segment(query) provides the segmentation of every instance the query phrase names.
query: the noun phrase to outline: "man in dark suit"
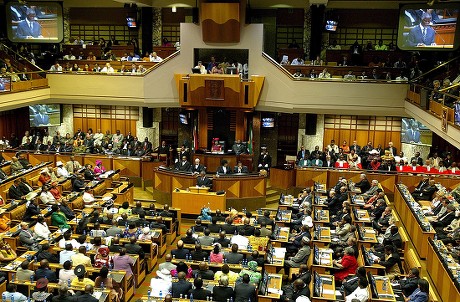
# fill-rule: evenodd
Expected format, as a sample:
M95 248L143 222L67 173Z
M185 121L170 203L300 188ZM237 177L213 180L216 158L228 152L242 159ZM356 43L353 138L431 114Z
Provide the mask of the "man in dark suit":
M200 164L200 159L196 158L195 161L196 162L192 165L191 170L194 173L201 173L201 171L206 171L206 167L205 169L204 165Z
M211 189L212 187L212 180L206 176L206 173L203 169L200 173L200 175L197 179L197 186L200 187L207 187Z
M429 185L429 178L427 177L423 177L423 178L418 184L415 188L412 194L416 194L421 192L423 189Z
M172 256L176 258L177 259L185 259L187 254L189 254L189 250L184 248L184 242L181 240L180 239L177 243L177 249L172 250L171 252Z
M432 226L436 229L437 228L442 228L440 229L447 227L455 218L455 209L454 205L450 204L447 207L446 213L445 213L441 216L435 220L431 222Z
M224 159L224 160L221 161L221 165L218 168L216 172L218 175L222 175L231 174L232 172L231 168L228 165L228 161Z
M234 167L234 171L232 172L236 173L240 173L239 174L243 173L245 174L249 173L247 166L243 166L242 162L240 161L238 161L237 166Z
M219 234L219 237L214 239L214 243L219 243L223 248L227 248L230 244L230 238L229 240L226 236L226 232L225 231L221 231Z
M415 156L411 158L410 162L413 162L415 160L417 165L422 166L423 166L423 159L424 158L420 157L420 152L415 152Z
M93 296L94 289L92 285L86 285L84 294L77 296L75 296L75 302L97 302L100 301Z
M178 158L182 158L183 159L184 155L188 161L189 159L190 161L190 152L186 149L185 145L182 145L178 155Z
M322 152L319 148L319 146L315 146L315 150L311 152L309 159L311 160L312 159L316 159L318 155L320 159L321 158L323 157L323 153Z
M227 217L225 221L226 223L221 226L221 229L227 234L234 234L236 230L236 226L232 225L233 220L229 217Z
M263 169L268 171L270 169L271 165L271 157L268 153L268 152L265 147L265 149L262 149L261 155L259 156L258 163L258 171L262 170Z
M308 149L307 151L304 146L301 146L301 149L298 151L297 156L297 162L298 162L302 159L310 157L310 153Z
M192 284L189 282L185 280L186 274L183 272L179 272L177 276L178 277L178 281L172 283L172 297L174 298L178 298L182 296L186 296L188 293L188 291L192 289Z
M361 151L361 147L358 145L356 139L354 142L353 140L353 144L350 147L350 151L353 150L355 151L356 152L354 153L359 155Z
M167 154L165 155L169 156L169 152L170 148L171 147L167 146L165 141L162 141L161 145L155 149L157 150L155 151L158 151L158 154Z
M57 280L55 272L50 269L48 260L44 259L40 261L40 265L38 269L36 270L35 275L35 279L45 278L48 279L49 282L57 282Z
M25 196L21 190L19 185L20 183L20 179L18 178L17 177L14 181L13 185L9 188L8 192L8 196L10 199L14 199L16 200L25 198Z
M359 188L360 189L362 193L366 192L370 189L371 185L367 178L366 173L365 175L364 173L360 175L360 181L355 184L355 188Z
M235 292L235 302L240 302L255 301L255 289L256 289L254 285L249 284L250 279L248 274L244 274L242 279L242 283L239 283L235 285L234 294Z
M38 152L45 151L47 146L43 144L41 139L37 139L37 142L34 147L34 150Z
M36 14L35 10L34 10L30 8L26 11L27 18L24 20L18 23L18 25L16 33L17 38L21 39L42 38L41 27L41 25L36 21L35 20Z
M250 225L250 220L247 218L244 219L244 224L238 228L238 233L241 229L243 231L245 236L250 236L254 235L255 227Z
M257 218L257 222L258 224L262 224L262 222L265 222L266 225L270 225L274 226L274 219L273 221L270 217L270 211L266 209L263 215L263 216Z
M177 162L175 165L175 170L180 171L186 172L190 171L191 167L191 165L189 161L188 163L187 156L183 155L185 156L182 156L182 160Z
M145 257L145 253L142 247L138 244L137 245L137 240L135 236L132 236L129 243L125 244L126 252L129 254L135 254L139 255L139 259L144 259Z
M203 280L201 278L197 278L195 279L194 280L194 285L195 289L188 290L190 291L188 293L189 297L192 293L193 294L193 298L197 300L204 300L204 301L208 300L209 297L212 297L212 293L208 290L202 288L203 284Z
M434 180L429 180L428 186L424 187L421 191L420 189L420 193L413 194L414 201L415 200L417 201L422 200L426 200L431 201L434 193L437 191L437 188Z
M435 37L435 32L433 28L431 28L430 24L433 17L428 13L423 13L422 15L420 24L411 29L407 38L407 45L411 47L419 47L430 46L434 45Z
M399 153L397 153L397 149L394 147L392 142L389 142L388 145L389 146L384 149L390 151L390 155L391 153L394 157L395 156Z
M214 278L214 273L213 271L209 269L207 262L202 261L201 263L200 261L199 267L198 269L193 271L193 274L194 278L198 278L198 277L204 280L213 280Z
M232 147L232 151L237 155L243 154L246 153L245 147L242 143L241 145L241 140L236 140L233 146Z

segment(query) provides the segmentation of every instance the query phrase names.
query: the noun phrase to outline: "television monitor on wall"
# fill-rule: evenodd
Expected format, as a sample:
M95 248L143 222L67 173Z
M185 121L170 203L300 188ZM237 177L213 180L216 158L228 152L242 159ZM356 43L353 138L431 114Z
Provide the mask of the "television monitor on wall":
M399 18L398 39L397 44L400 49L407 50L417 50L421 51L426 50L452 50L458 48L459 42L457 20L459 9L458 4L448 3L438 3L431 6L422 3L420 4L413 4L401 6Z
M29 106L29 118L31 127L42 127L55 126L60 125L60 119L61 121L60 112L60 104L38 104L36 105Z
M401 129L401 142L405 143L420 144L432 145L432 133L430 129L418 121L412 118L402 118Z
M326 22L325 29L326 31L330 31L335 32L337 29L338 21L331 20L327 20Z
M7 76L1 76L0 79L0 93L3 92L7 92L11 91L11 77Z
M460 125L460 103L455 103L454 111L455 109L454 118L454 122L456 125Z
M275 126L275 118L273 117L263 117L262 120L262 125L260 125L264 128L274 128Z
M38 43L58 43L62 41L63 37L63 15L62 2L27 2L24 4L17 2L9 2L6 6L7 34L9 40L15 42Z
M126 17L126 20L128 28L137 28L137 23L136 18L132 17Z
M181 124L187 125L189 124L188 119L186 114L182 113L179 114L179 119Z

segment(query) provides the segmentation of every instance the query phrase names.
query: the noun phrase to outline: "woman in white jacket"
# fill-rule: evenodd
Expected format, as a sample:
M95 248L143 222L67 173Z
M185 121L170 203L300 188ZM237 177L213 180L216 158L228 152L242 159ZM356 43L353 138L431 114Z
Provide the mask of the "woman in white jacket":
M45 223L45 218L41 215L39 215L37 219L37 222L34 227L34 232L37 236L37 238L41 240L48 239L48 238L51 233L51 232L48 227L46 221Z

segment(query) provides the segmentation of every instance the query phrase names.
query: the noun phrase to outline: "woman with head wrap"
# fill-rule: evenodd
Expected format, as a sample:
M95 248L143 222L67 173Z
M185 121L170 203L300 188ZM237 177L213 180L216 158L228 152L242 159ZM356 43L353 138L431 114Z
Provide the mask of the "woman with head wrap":
M256 261L249 261L248 264L247 268L243 269L239 274L240 277L244 276L244 274L248 274L250 279L250 282L254 284L259 284L259 283L261 280L262 276L260 272L258 272L258 266Z

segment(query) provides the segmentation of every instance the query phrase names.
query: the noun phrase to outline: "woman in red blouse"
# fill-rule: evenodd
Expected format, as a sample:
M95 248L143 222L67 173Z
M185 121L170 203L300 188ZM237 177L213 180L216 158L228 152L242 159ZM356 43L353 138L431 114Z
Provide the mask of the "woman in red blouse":
M353 274L354 274L357 268L358 268L358 264L356 259L354 255L354 251L352 247L347 247L344 251L344 256L339 260L334 260L333 263L335 267L339 268L339 269L334 275L336 281L341 281L345 279L348 275Z

